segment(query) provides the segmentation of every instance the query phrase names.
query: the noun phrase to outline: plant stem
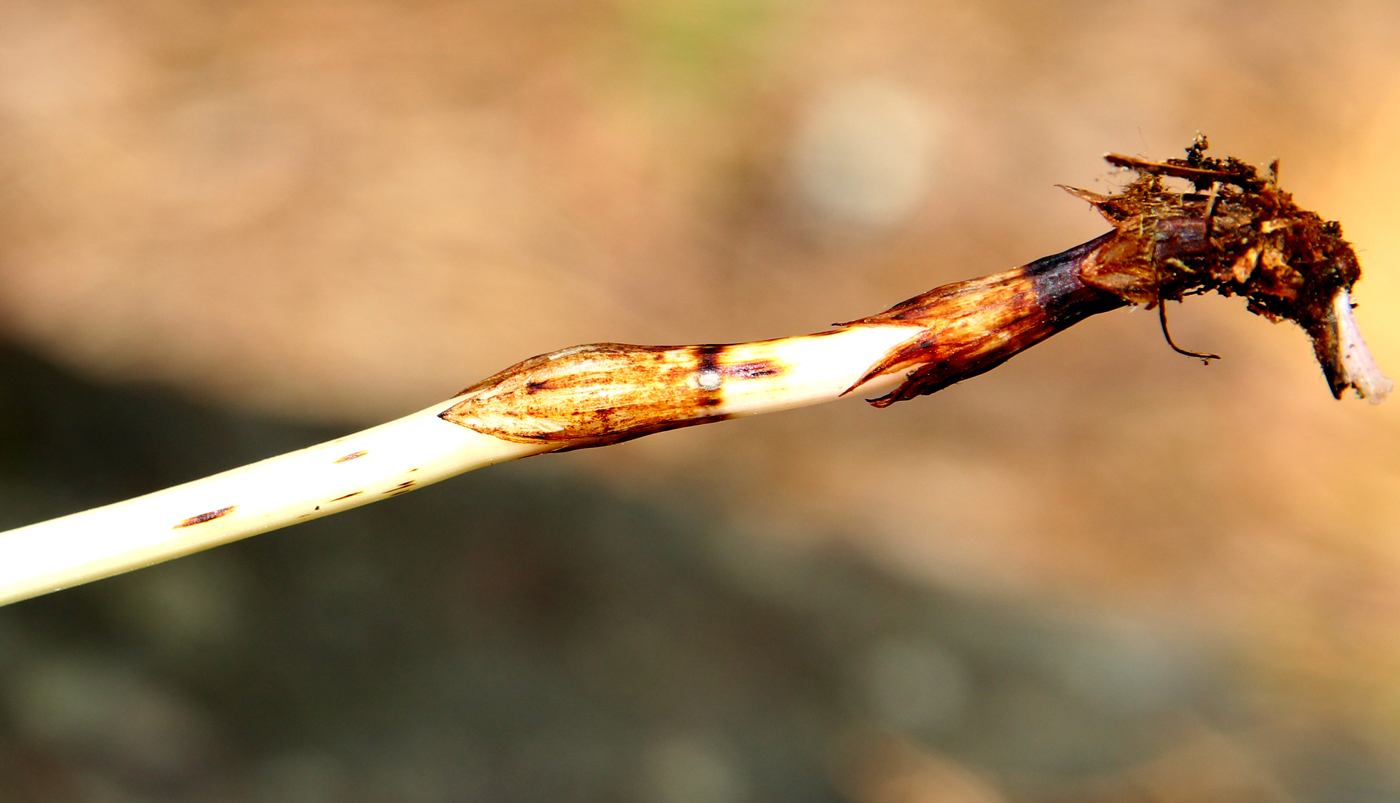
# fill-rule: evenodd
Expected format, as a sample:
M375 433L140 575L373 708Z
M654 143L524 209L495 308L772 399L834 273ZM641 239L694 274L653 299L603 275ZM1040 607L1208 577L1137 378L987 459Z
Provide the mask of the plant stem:
M0 533L0 605L94 580L402 493L486 465L548 452L608 445L662 431L833 400L854 393L887 393L870 402L879 407L937 391L983 372L1086 317L1129 304L1157 305L1208 290L1247 298L1249 310L1275 320L1293 320L1308 333L1335 397L1352 387L1361 397L1381 401L1392 387L1371 358L1353 319L1350 290L1360 275L1359 265L1338 224L1296 207L1291 196L1241 161L1206 158L1203 136L1180 159L1158 163L1110 155L1109 161L1140 173L1135 183L1113 196L1070 190L1097 207L1116 229L1083 245L1010 271L938 288L882 312L816 334L734 345L640 346L608 343L572 347L526 360L429 409L369 430L147 496ZM1182 193L1163 185L1163 176L1189 180L1198 191Z
M929 392L983 372L1088 315L1121 306L1123 302L1079 281L1079 266L1105 238L1011 271L936 289L883 313L816 334L725 346L650 347L603 344L571 348L527 360L435 406L378 427L145 496L0 533L0 605L106 577L407 492L469 470L546 452L605 445L660 431L835 400L851 393L888 394L878 405Z
M437 416L448 403L354 434L144 496L0 533L0 605L168 560L235 540L366 504L476 468L539 453L548 449L512 443L446 424Z

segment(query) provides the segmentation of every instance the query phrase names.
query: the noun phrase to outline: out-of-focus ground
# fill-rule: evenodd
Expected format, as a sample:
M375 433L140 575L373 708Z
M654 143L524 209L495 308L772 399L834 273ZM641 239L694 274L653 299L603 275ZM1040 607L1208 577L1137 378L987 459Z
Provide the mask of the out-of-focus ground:
M1400 408L1332 401L1301 332L1244 314L1239 300L1197 299L1170 310L1178 343L1227 356L1208 368L1168 351L1150 314L1123 311L1088 321L980 379L882 412L851 401L493 469L375 507L0 612L0 800L560 800L1151 801L1374 801L1400 798ZM0 4L0 335L7 343L0 382L0 525L19 524L201 475L422 407L525 357L579 342L727 342L821 330L943 283L1025 263L1102 233L1102 220L1052 185L1113 186L1103 151L1173 156L1201 129L1217 153L1282 163L1282 180L1304 206L1341 221L1364 261L1358 317L1380 364L1400 373L1400 7L1384 2L919 2L915 0L516 0L512 2L255 2L7 0Z

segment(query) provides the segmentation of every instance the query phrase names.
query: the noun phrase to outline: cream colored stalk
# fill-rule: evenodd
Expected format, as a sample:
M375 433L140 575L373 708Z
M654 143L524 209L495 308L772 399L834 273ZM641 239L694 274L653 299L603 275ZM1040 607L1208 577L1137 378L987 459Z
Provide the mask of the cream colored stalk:
M454 398L403 418L361 432L145 496L0 533L0 605L106 577L404 493L463 472L560 448L557 442L518 443L498 438L446 421L439 415L461 400ZM827 401L839 397L891 348L922 327L856 327L826 336L793 338L733 347L735 356L761 360L778 359L796 368L780 382L759 378L746 382L711 412L718 417L747 415ZM900 376L888 376L867 383L861 390L877 393L898 383Z

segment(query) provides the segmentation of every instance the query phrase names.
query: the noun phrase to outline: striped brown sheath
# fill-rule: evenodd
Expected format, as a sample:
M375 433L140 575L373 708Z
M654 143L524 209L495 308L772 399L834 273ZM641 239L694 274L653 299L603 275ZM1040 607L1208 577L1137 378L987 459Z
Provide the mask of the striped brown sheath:
M1020 352L1090 316L1124 306L1126 302L1118 296L1088 285L1081 268L1116 238L1117 232L1110 232L1087 243L1003 273L947 285L908 300L880 314L848 323L843 326L915 323L926 328L924 333L902 345L870 370L860 383L897 371L908 371L907 378L895 391L869 402L878 408L931 393L993 369Z
M572 347L525 360L461 392L459 402L441 414L445 420L512 442L557 444L559 451L607 445L667 430L724 420L746 412L739 400L787 382L794 365L783 355L788 346L864 327L901 327L911 333L874 363L844 393L852 393L882 377L904 374L898 388L870 402L878 407L928 394L995 368L1019 352L1090 316L1125 305L1121 297L1085 284L1081 267L1115 238L1116 232L1011 271L939 287L876 315L836 325L836 330L800 337L730 345L646 346L605 343Z

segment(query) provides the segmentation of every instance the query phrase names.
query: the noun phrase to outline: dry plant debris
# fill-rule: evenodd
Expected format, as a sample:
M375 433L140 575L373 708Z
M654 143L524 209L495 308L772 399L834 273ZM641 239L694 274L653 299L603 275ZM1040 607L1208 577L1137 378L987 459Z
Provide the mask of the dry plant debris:
M1213 291L1225 296L1243 295L1250 311L1274 321L1292 320L1308 333L1335 398L1351 386L1362 397L1380 401L1392 385L1378 370L1355 329L1349 292L1362 273L1353 248L1342 236L1341 225L1300 208L1278 182L1278 162L1271 163L1266 175L1236 158L1219 159L1205 156L1209 141L1200 134L1182 158L1156 162L1109 154L1108 163L1137 173L1137 178L1120 193L1107 195L1066 187L1072 194L1091 203L1115 228L1111 239L1081 267L1083 280L1130 303L1161 309L1164 302ZM1189 181L1193 191L1179 192L1166 185L1167 177Z

